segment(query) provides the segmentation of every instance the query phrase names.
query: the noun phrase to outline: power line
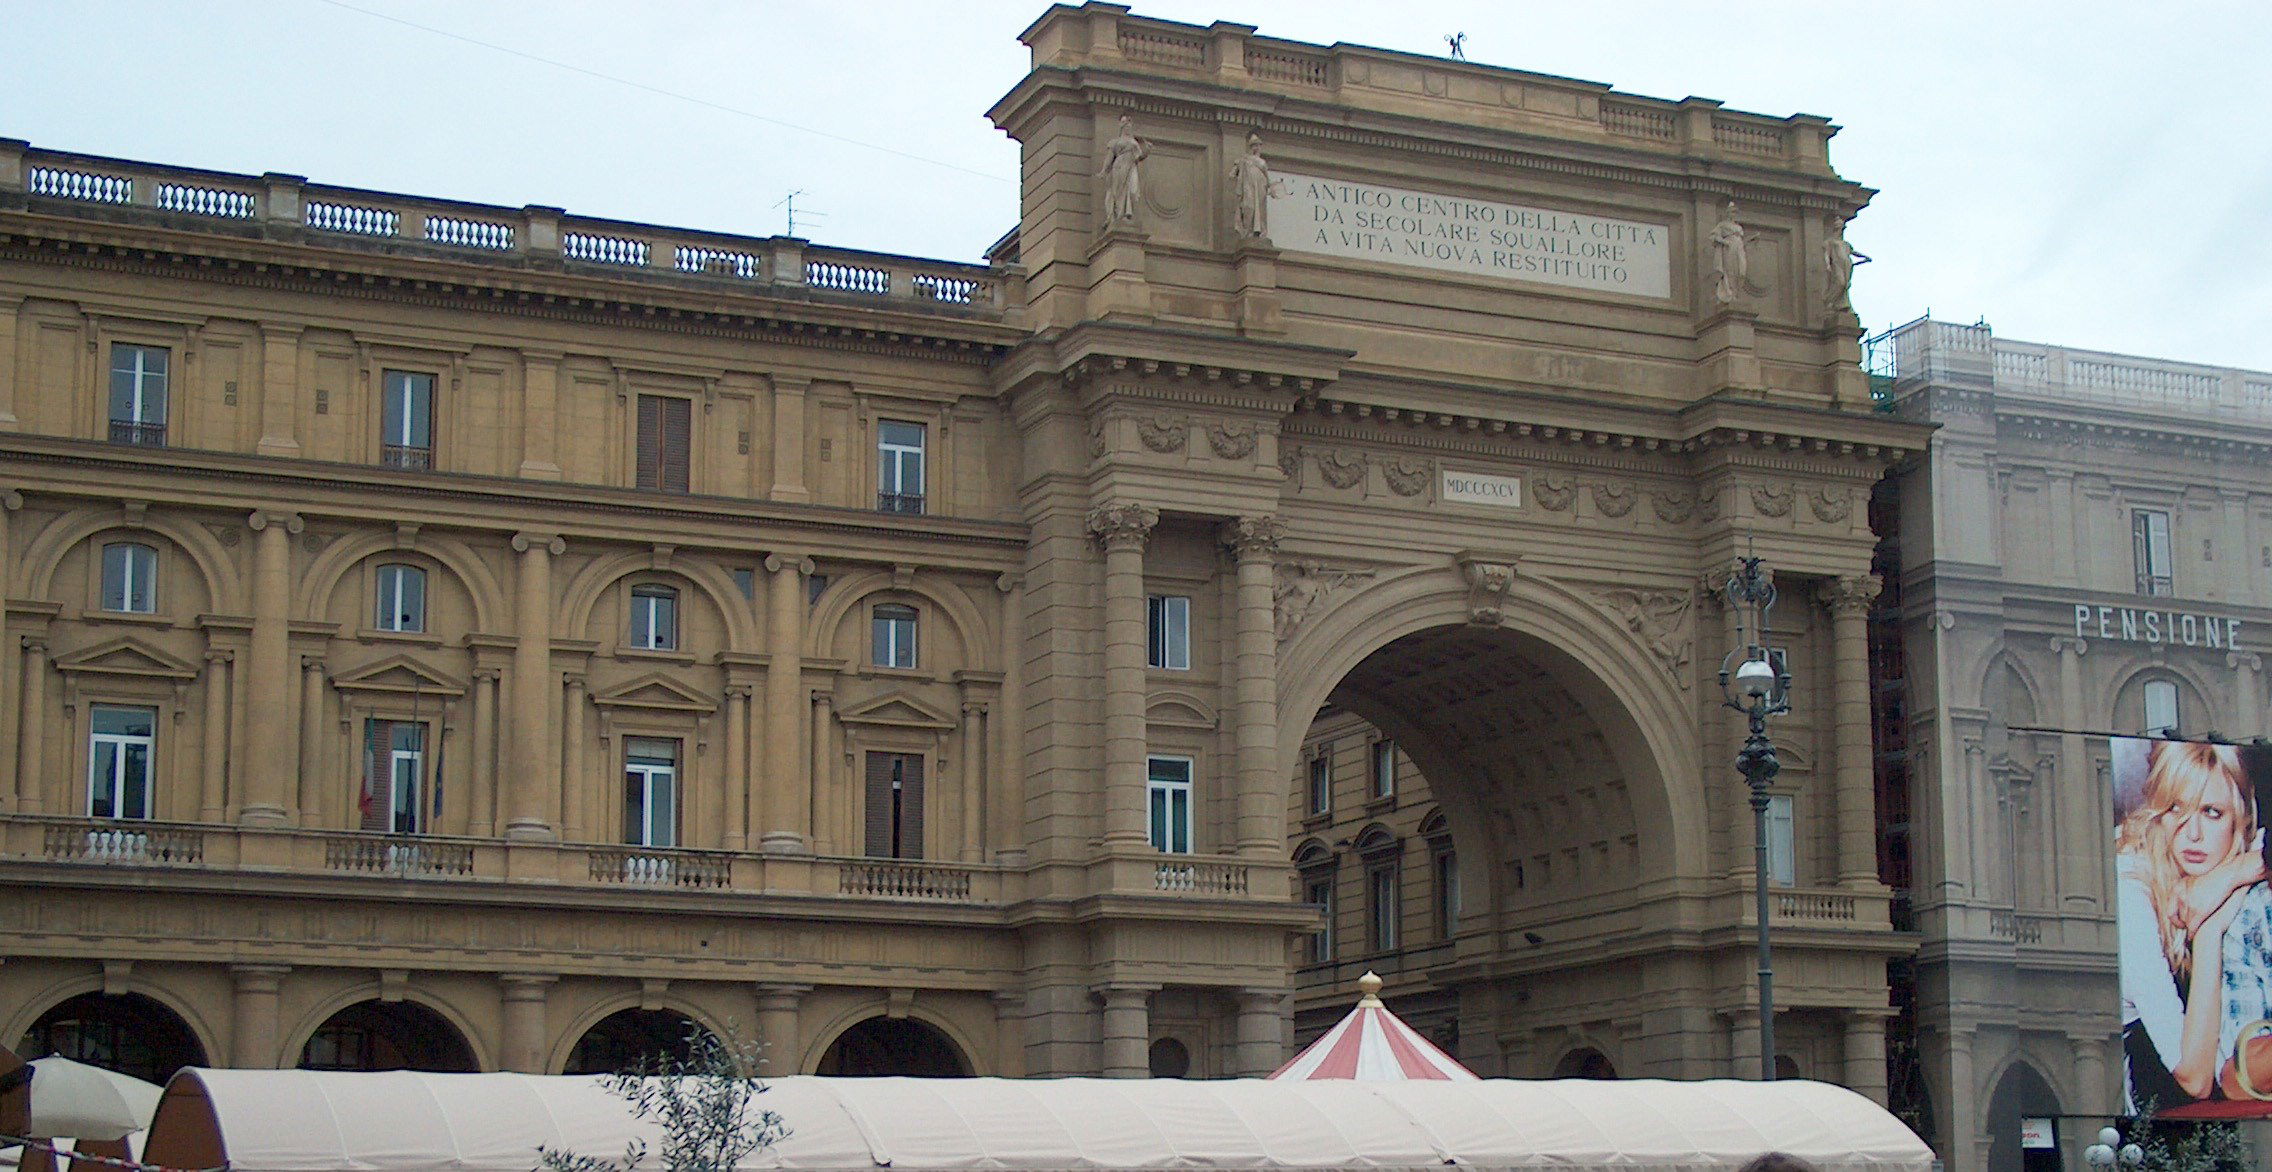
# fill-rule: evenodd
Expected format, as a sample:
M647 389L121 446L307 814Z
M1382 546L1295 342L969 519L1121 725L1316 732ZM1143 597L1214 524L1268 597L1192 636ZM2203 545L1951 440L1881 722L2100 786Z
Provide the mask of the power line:
M627 87L822 138L1003 183L1012 182L1008 177L759 114L699 97L681 93L442 29L338 0L318 0L324 4L501 53Z

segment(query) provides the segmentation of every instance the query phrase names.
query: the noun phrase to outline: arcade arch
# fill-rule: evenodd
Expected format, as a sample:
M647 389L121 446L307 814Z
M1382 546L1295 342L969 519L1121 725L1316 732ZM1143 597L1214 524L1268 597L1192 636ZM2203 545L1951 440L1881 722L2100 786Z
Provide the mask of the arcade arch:
M364 1000L337 1010L314 1030L303 1045L296 1065L303 1069L349 1071L411 1070L450 1073L472 1073L480 1068L464 1035L438 1011L413 1001Z
M844 1030L829 1044L814 1073L842 1077L910 1076L915 1077L968 1077L973 1073L971 1063L945 1032L916 1018L878 1016L865 1019Z
M207 1065L206 1053L188 1022L164 1005L144 995L90 992L64 999L44 1012L27 1028L15 1048L25 1059L56 1055L161 1084L181 1067Z
M690 1062L695 1040L713 1032L692 1017L668 1008L649 1009L634 1007L611 1013L588 1028L574 1045L563 1067L562 1074L610 1074Z

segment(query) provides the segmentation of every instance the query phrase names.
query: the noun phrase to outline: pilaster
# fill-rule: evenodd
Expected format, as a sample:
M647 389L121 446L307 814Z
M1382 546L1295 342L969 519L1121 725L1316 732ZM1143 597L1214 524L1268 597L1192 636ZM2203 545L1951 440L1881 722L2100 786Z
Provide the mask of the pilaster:
M1104 716L1103 839L1107 846L1138 846L1149 841L1146 819L1146 658L1144 549L1159 516L1157 509L1134 503L1115 503L1095 508L1089 515L1089 527L1105 551L1104 593L1105 679Z

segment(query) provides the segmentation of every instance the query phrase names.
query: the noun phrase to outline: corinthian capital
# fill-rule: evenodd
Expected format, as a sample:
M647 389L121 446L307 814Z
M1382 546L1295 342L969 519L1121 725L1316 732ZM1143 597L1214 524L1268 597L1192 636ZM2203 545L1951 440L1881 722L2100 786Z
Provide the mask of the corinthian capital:
M1228 522L1222 528L1222 542L1242 560L1252 557L1270 557L1274 555L1284 535L1286 526L1279 518L1268 516L1243 516Z
M1157 509L1135 503L1116 503L1096 507L1088 514L1089 529L1107 550L1142 549L1160 517Z
M1835 616L1866 615L1870 605L1878 596L1882 588L1882 579L1874 573L1839 577L1823 582L1817 591L1817 598Z

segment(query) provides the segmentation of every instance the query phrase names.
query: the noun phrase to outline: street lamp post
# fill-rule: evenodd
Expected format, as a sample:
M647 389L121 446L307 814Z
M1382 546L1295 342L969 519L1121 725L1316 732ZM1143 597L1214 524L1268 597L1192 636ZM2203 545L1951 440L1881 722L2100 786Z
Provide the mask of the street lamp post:
M1718 674L1726 706L1746 715L1749 731L1735 764L1749 787L1755 834L1754 854L1761 1080L1775 1079L1775 1058L1771 951L1767 815L1771 802L1768 786L1779 771L1779 760L1766 732L1766 718L1788 712L1790 678L1782 654L1767 645L1767 616L1777 596L1771 574L1763 571L1759 557L1742 557L1724 585L1725 601L1740 623L1737 646L1728 653Z

